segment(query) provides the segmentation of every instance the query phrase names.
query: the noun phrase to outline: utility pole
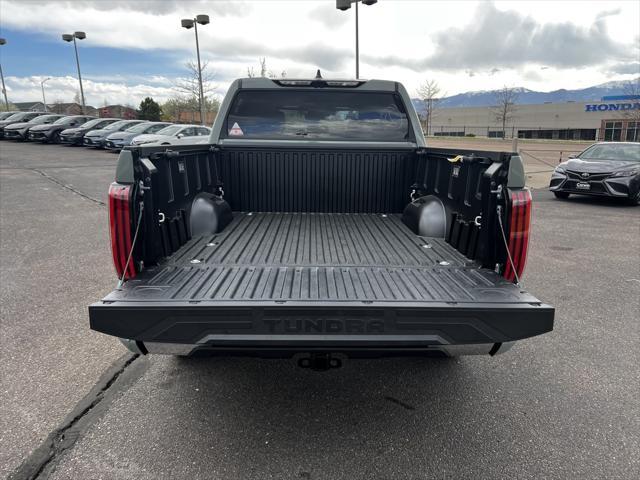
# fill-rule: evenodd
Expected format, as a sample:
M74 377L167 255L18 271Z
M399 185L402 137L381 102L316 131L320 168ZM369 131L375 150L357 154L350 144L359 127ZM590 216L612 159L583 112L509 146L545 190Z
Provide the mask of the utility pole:
M205 118L205 105L203 88L202 73L199 44L198 31L197 24L204 25L210 23L209 15L198 15L193 19L181 19L181 26L187 29L194 28L195 32L196 45L198 69L199 89L200 119L200 123L204 125L206 121Z
M355 5L355 61L356 79L360 78L359 77L359 16L358 3L361 2L366 5L369 6L377 3L377 0L336 0L336 8L342 11L345 11L351 8L351 4L354 3Z
M79 83L81 95L82 109L82 113L86 115L86 107L80 68L78 51L77 46L76 39L82 40L86 38L85 32L77 31L72 34L63 34L62 39L67 42L73 41L78 74Z
M5 83L4 81L4 77L1 65L0 63L0 75L2 86L2 91L4 98L5 103L6 111L9 111L9 104L7 96ZM0 38L0 46L5 45L6 43L6 39L2 38Z
M44 88L44 83L51 79L48 76L47 78L41 81L42 96L43 100L44 111L47 112L47 107Z

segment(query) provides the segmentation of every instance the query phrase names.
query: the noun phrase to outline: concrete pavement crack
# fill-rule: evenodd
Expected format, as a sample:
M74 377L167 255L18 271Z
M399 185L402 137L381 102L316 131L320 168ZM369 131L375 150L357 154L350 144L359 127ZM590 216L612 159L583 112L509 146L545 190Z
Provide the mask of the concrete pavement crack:
M48 180L60 186L65 189L70 191L84 198L97 204L102 206L106 206L105 202L95 198L63 182L41 170L34 168L28 169L40 174Z
M10 480L34 480L48 478L54 472L64 453L73 447L89 429L107 410L117 395L122 393L135 383L144 373L148 367L148 360L136 354L128 353L116 360L103 374L91 390L71 411L59 427L52 431L38 448L34 450L8 478Z

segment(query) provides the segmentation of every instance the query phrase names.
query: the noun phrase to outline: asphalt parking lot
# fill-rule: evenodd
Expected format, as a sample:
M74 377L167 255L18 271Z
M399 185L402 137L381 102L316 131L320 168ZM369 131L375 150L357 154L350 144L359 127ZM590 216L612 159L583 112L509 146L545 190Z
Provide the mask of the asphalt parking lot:
M524 287L557 309L555 331L520 343L503 356L450 359L394 359L347 362L343 368L322 373L299 369L290 361L132 356L116 340L89 330L86 306L111 291L116 283L108 247L106 188L112 180L117 156L106 152L71 147L0 142L0 255L1 351L0 475L13 478L96 479L258 478L299 479L555 478L640 478L640 243L640 208L582 197L559 201L543 189L534 190L534 226Z

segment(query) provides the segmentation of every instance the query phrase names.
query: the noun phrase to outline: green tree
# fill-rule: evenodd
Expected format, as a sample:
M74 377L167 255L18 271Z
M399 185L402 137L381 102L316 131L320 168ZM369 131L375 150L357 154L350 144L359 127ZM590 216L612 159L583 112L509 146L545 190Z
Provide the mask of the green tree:
M139 119L153 121L158 121L161 119L162 111L161 106L150 97L146 97L140 104L137 114Z

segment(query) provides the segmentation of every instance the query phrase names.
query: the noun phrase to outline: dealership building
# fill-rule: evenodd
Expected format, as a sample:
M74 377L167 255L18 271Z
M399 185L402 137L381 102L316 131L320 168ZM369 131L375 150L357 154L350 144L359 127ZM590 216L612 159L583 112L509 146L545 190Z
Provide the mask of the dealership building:
M600 101L533 104L526 105L517 104L503 131L502 122L496 118L495 107L467 107L434 109L432 124L428 133L435 136L476 136L499 137L542 139L577 140L640 141L640 96L621 96L603 97Z

